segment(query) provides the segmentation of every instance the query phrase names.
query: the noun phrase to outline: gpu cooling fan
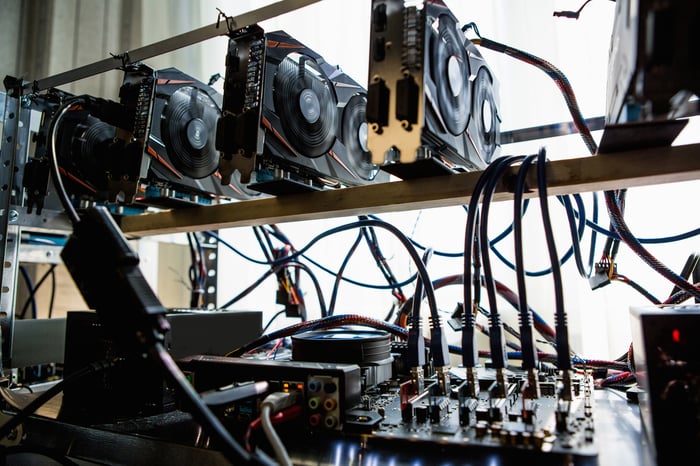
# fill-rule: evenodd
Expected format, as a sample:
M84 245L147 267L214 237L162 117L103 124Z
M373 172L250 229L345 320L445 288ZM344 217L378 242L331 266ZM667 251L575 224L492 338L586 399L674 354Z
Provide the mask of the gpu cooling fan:
M380 174L378 166L372 163L367 149L365 116L366 90L338 68L329 64L318 54L282 31L231 38L227 63L237 63L239 68L228 67L224 94L232 95L239 90L247 91L224 112L237 115L227 130L227 134L237 134L236 124L244 125L259 108L260 126L264 138L259 138L259 134L248 134L248 140L239 142L239 151L245 146L255 147L255 141L263 141L254 153L255 161L252 170L253 180L248 188L274 195L334 187L350 186L388 180L388 175ZM235 102L246 102L244 106L234 107ZM236 69L247 69L245 76ZM249 91L261 89L259 95Z
M402 0L374 0L372 6L372 19L367 120L370 124L369 145L374 163L382 165L382 169L403 178L428 176L482 169L498 154L500 122L496 94L496 83L483 58L473 44L465 38L454 15L440 0L419 2L407 7Z
M229 185L223 186L218 175L219 153L215 146L216 124L221 114L220 105L220 95L212 88L173 68L157 71L157 77L150 136L146 151L150 159L147 172L143 176L146 182L145 196L139 200L151 204L171 204L186 203L207 204L221 198L247 198L253 195L233 179Z

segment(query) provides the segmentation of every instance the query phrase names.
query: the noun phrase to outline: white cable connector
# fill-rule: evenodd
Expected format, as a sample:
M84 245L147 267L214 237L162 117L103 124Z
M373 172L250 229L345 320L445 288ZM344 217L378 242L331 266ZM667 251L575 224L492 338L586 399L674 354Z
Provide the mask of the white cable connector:
M296 392L274 392L269 395L262 400L261 406L268 404L271 406L272 413L275 413L287 408L288 408L297 404L299 394Z
M271 419L272 414L295 405L297 402L298 394L293 392L276 392L267 396L263 401L261 405L261 412L260 417L263 430L275 453L275 455L281 466L293 466L288 453L284 445L274 429Z

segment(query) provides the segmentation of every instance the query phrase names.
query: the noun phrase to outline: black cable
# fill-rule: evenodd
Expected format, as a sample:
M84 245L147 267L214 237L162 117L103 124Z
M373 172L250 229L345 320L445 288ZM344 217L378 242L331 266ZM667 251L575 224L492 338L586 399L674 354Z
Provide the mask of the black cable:
M555 303L555 320L556 338L557 366L560 371L567 371L572 369L570 353L567 319L564 302L563 287L563 281L559 264L555 241L549 212L547 188L546 169L546 154L543 148L538 154L537 167L538 190L540 201L541 212L547 247L552 268L552 278L554 283Z
M567 10L561 11L557 11L553 12L553 16L558 17L563 17L573 19L578 19L582 11L588 4L592 0L586 0L579 9L575 11Z
M583 261L580 245L580 238L576 223L570 198L567 195L559 197L566 210L569 229L572 241L573 254L579 275L583 278L589 278L592 272L591 267L587 271ZM580 215L585 219L585 211L582 212L583 207L582 203L578 206ZM581 223L585 228L585 222L580 222Z
M272 263L274 260L271 251L274 249L270 243L268 248L269 238L268 243L264 242L262 235L260 231L262 227L256 226L252 227L259 245L264 254L266 258L268 263Z
M522 218L523 204L523 197L525 189L527 173L536 156L532 155L524 159L518 171L514 193L514 229L513 227L515 266L518 294L519 324L523 357L522 362L522 369L537 369L538 361L533 328L533 316L529 308L527 299L524 257Z
M492 239L490 239L490 245L492 248L509 236L511 234L513 227L512 223ZM453 258L462 258L464 254L463 250L458 252L450 252L433 249L433 255L442 257ZM420 250L424 250L427 248L412 237L409 238L414 246ZM525 199L523 209L523 216L527 212L529 204L529 199ZM381 218L375 215L368 215L368 218L374 218L372 219L382 220ZM468 212L468 207L463 205L465 212Z
M464 264L463 272L464 278L463 294L464 310L464 319L462 331L462 364L468 368L475 368L478 362L478 351L476 343L475 322L475 305L472 292L472 249L475 238L475 231L478 215L479 217L478 206L484 186L494 171L498 171L500 166L508 160L505 156L497 159L486 168L479 178L473 190L468 208L465 231Z
M598 147L582 115L572 88L566 76L557 68L547 61L528 53L488 39L481 37L475 24L470 23L462 27L463 31L472 28L479 38L473 42L495 51L503 53L535 66L545 72L550 78L554 80L561 92L571 113L574 123L579 132L591 155L596 155ZM660 261L645 249L630 230L625 221L623 212L617 198L624 195L624 190L620 191L605 191L604 196L612 227L624 243L655 271L681 289L689 293L696 298L700 298L700 288L688 282Z
M336 299L343 273L350 259L359 245L363 238L363 231L361 228L357 237L351 246L346 255L337 273L335 278L329 305L328 310L328 314L329 316L333 315L335 308Z
M53 311L56 292L56 278L55 267L49 269L51 277L51 289L48 313L47 317L52 318Z
M278 271L286 267L293 267L300 268L308 274L314 284L319 303L321 315L325 317L327 312L322 292L318 280L310 269L305 264L298 262L293 262L285 263L283 262L272 266L269 270L264 272L262 276L241 292L222 305L220 309L226 309L249 294L267 278L274 274Z
M489 320L490 346L493 368L502 369L507 366L505 343L505 338L502 319L499 311L489 252L488 226L490 207L497 185L504 171L513 164L520 162L525 158L521 156L504 157L504 161L488 180L484 188L479 236L483 274L489 305L490 316Z
M69 110L78 102L87 102L87 96L79 96L70 99L61 105L57 110L49 125L47 133L47 137L50 144L50 149L49 151L51 160L50 169L50 174L59 199L70 222L74 226L79 223L80 219L76 210L72 204L61 179L56 144L56 129L58 124Z
M39 395L2 425L0 428L0 439L7 437L11 432L43 405L62 391L65 385L73 383L86 375L104 370L113 366L112 362L101 361L89 364L64 378Z
M583 208L583 202L579 196L576 203L583 212L583 216L572 210L570 213L567 209L567 216L570 221L575 221L571 216L575 217L578 216L579 220L577 231L577 237L572 237L572 244L563 255L559 258L559 265L563 266L575 253L574 245L578 245L580 250L580 238L582 238L585 230L585 211ZM491 241L491 245L490 249L502 263L512 270L516 271L516 265L511 261L505 257ZM551 267L536 271L524 270L526 277L540 277L548 275L552 272ZM592 269L595 243L593 241L589 257L590 268ZM563 196L557 196L561 203L564 204ZM576 230L576 226L572 227Z
M689 231L664 237L648 238L637 238L638 242L642 244L662 244L676 242L692 238L700 235L700 227ZM586 225L593 230L608 237L619 239L621 237L614 232L607 229L592 221L586 220Z
M369 219L362 220L331 228L311 239L306 245L287 256L282 260L276 260L270 265L278 265L287 261L300 257L315 244L322 239L335 234L357 228L368 227L376 227L384 229L393 234L402 244L418 269L418 276L431 285L426 287L426 295L432 315L438 316L437 307L432 286L428 274L420 259L420 255L407 237L397 228L391 224L380 220Z
M35 296L35 287L31 278L25 266L21 265L20 264L19 269L21 274L26 284L28 290L32 311L32 318L35 319L37 318L37 308ZM24 316L24 313L21 314Z
M225 246L233 252L241 257L246 260L253 263L261 265L269 265L269 261L265 260L259 260L251 257L243 253L236 248L217 234L211 231L204 231L203 233L208 236L215 239L216 241Z
M302 270L306 272L309 277L313 282L319 304L321 317L329 316L323 295L323 293L317 278L315 275L307 265L297 261L293 261L286 264L286 267L292 267L298 270Z
M425 343L422 328L422 319L420 313L421 304L423 296L423 284L422 279L418 277L415 285L407 342L407 364L409 368L422 368L425 364ZM421 259L425 266L429 260L432 253L431 249L427 247ZM438 366L443 366L443 363Z
M376 233L373 229L369 228L361 230L363 235L377 266L384 276L392 290L394 290L398 299L402 299L404 294L395 276L381 250Z
M418 274L414 274L403 281L398 281L394 284L382 285L363 282L342 276L341 281L357 286L370 289L379 290L393 290L407 286L415 281ZM337 272L329 269L305 254L300 255L313 265L329 275L336 276Z
M657 305L661 304L661 301L640 285L636 282L623 275L615 274L613 278L615 280L628 285L644 296L648 300L653 304Z
M402 281L397 282L396 285L380 285L363 282L342 276L341 280L345 282L353 285L371 289L382 290L395 289L395 287L404 287L414 282L416 278L415 274L410 277ZM255 259L241 252L232 245L214 233L206 230L204 233L223 245L244 259L256 264L263 265L270 265L269 262ZM302 257L321 270L329 275L336 276L337 272L329 269L305 254L303 254L299 257ZM379 217L374 219L382 221ZM460 257L464 254L460 253Z
M190 307L194 309L199 308L204 291L202 286L201 267L201 261L203 260L196 246L194 239L194 233L187 232L186 237L188 242L190 253L191 264L189 268L189 276L191 284L190 303Z
M194 389L191 383L184 375L166 349L159 343L155 343L150 350L151 357L157 362L167 378L173 382L178 390L184 397L190 412L198 423L220 443L215 446L233 464L262 464L270 466L276 464L271 461L258 455L251 455L241 447L212 412L204 403L199 395Z
M31 302L31 300L44 282L49 276L58 264L51 264L49 268L42 276L35 286L33 292L30 293L30 295L18 315L22 319L24 318L27 310Z
M263 328L260 334L264 334L269 328L275 320L279 317L284 314L286 314L286 312L283 308L283 310L279 311L273 315L267 323Z
M649 266L682 290L687 292L696 298L700 297L700 288L688 282L649 253L637 240L626 225L619 206L614 192L606 191L605 194L606 205L614 228L622 240Z
M406 339L408 335L408 331L401 327L379 320L364 316L353 314L340 314L323 318L299 323L280 329L259 337L228 353L226 356L231 357L239 357L274 340L290 336L303 331L308 331L320 329L326 329L351 325L359 325L366 326L385 331L402 339Z

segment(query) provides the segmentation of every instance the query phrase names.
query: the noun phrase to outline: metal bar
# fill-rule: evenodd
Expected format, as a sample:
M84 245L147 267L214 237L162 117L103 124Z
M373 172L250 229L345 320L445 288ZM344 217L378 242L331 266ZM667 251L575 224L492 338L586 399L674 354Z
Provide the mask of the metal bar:
M157 56L219 36L228 34L226 20L218 22L130 51L70 70L34 81L24 83L23 89L36 92L93 76L111 70L119 68L124 64L123 60L133 63ZM234 28L239 29L295 10L320 1L321 0L283 0L234 17Z
M573 121L569 121L519 129L510 131L505 131L501 133L501 144L508 144L526 141L542 139L578 133ZM605 116L590 118L585 120L588 126L591 131L604 129L605 123Z
M10 208L15 188L15 171L20 157L26 157L26 142L29 125L29 112L21 108L21 99L15 97L17 89L13 88L13 93L5 96L5 105L2 133L2 140L0 144L0 250L2 267L0 267L0 324L2 343L2 368L9 368L12 348L17 273L18 269L18 253L20 229L15 225L10 225L17 220L17 212Z
M544 139L578 133L573 121L569 121L518 129L510 131L505 131L501 133L501 144L508 144L526 141ZM700 100L694 99L687 102L683 107L673 118L686 118L700 115ZM586 123L591 131L600 130L604 129L606 124L605 117L599 116L586 119Z

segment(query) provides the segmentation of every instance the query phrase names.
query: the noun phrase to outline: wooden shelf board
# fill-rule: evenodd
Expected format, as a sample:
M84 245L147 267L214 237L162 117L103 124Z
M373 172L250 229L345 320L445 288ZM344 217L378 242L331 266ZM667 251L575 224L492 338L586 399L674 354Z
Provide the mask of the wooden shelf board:
M246 201L176 210L122 218L120 225L126 236L139 236L267 224L375 213L402 211L467 204L481 171L445 176L401 181ZM648 149L553 161L547 163L548 191L550 195L568 194L660 184L700 179L700 144ZM500 185L494 200L503 201L513 199L506 185ZM536 183L536 169L532 166L527 180L533 187ZM512 168L511 173L515 173L518 168Z

